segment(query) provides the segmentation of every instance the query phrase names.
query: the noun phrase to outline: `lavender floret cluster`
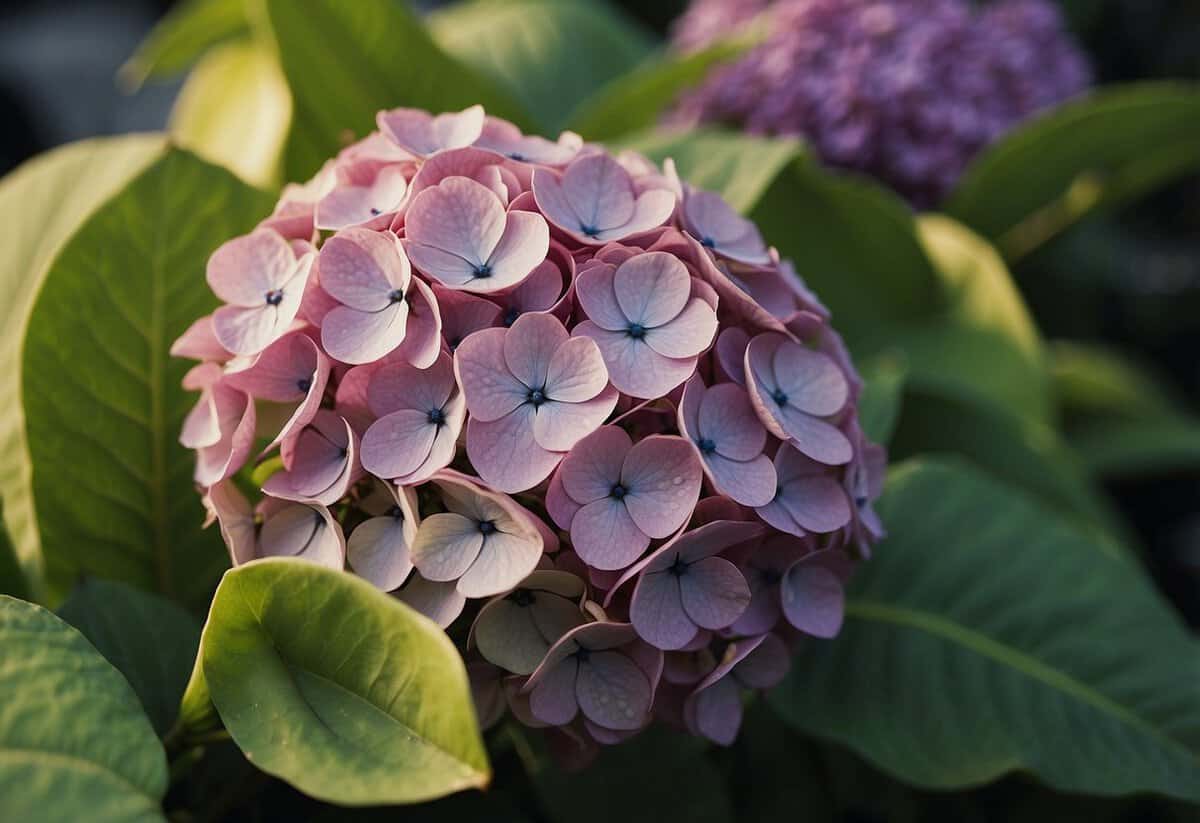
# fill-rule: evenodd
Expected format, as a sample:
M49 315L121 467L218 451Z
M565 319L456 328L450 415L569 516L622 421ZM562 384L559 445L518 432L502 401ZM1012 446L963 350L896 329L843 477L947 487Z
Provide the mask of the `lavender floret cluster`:
M705 46L751 20L760 19L770 32L766 40L734 63L716 69L702 85L684 95L667 117L672 124L718 123L732 125L756 134L803 137L825 163L870 174L899 192L918 208L937 206L979 151L1023 120L1084 91L1091 82L1089 64L1065 30L1059 10L1048 0L1001 0L976 8L963 0L695 0L674 27L674 45L685 52Z

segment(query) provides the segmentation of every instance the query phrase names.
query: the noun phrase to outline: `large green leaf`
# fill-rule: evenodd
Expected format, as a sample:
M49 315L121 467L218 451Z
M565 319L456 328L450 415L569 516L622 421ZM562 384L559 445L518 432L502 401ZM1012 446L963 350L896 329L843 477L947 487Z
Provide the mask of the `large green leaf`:
M1133 197L1200 165L1200 88L1182 84L1148 83L1103 89L1019 128L987 150L967 171L946 206L947 211L998 244L1008 257L1020 257L1097 207Z
M977 785L1014 770L1029 771L1060 790L1105 795L1152 791L1200 801L1200 646L1129 559L1105 555L1086 537L1031 500L976 471L959 465L917 462L894 471L879 510L891 534L849 586L846 625L837 641L808 644L770 701L793 725L845 744L894 775L918 785L943 788Z
M430 17L431 30L443 48L484 76L496 78L531 113L539 127L550 135L563 128L570 113L604 86L628 73L650 55L654 43L649 34L601 0L473 0L452 5Z
M254 185L273 187L278 183L283 148L291 120L291 97L286 81L270 48L259 40L244 38L214 48L201 59L181 90L171 114L170 130L177 143L210 161L226 167Z
M28 598L28 585L15 552L12 542L3 524L2 513L2 505L0 505L0 593L23 599Z
M357 577L294 559L275 559L254 562L227 572L217 591L202 639L202 667L207 691L234 740L258 767L291 783L311 796L347 805L417 802L488 784L490 770L476 723L464 667L451 641L437 625Z
M35 158L0 181L0 214L6 227L6 241L0 245L0 285L6 298L0 301L0 496L3 500L4 520L35 597L42 598L40 539L34 513L22 396L20 360L29 314L52 259L71 234L98 207L165 151L165 140L159 135L137 135L128 137L98 139L71 144Z
M442 113L482 103L489 113L510 119L527 128L533 124L517 103L489 79L451 57L434 42L422 21L402 2L395 0L305 0L301 12L293 0L263 0L267 21L277 44L279 60L293 96L293 120L285 152L284 172L287 180L305 180L350 139L363 136L373 129L377 111L404 105ZM498 30L486 33L487 41L506 40L509 33Z
M1159 475L1181 472L1195 473L1200 466L1200 421L1190 418L1164 418L1162 419L1126 421L1102 421L1080 425L1070 431L1070 441L1088 469L1094 473L1110 479Z
M190 363L168 356L170 343L217 302L203 278L208 255L222 242L249 229L270 209L271 198L186 152L170 149L83 224L52 262L29 319L20 366L34 499L48 583L53 593L67 590L81 574L122 580L199 606L206 602L227 559L217 534L199 529L204 515L191 481L193 456L177 442L181 423L196 398L179 384Z
M75 630L41 607L0 595L0 763L0 820L46 823L127 823L165 820L159 808L167 787L167 761L137 698L122 676Z
M907 372L905 361L898 353L882 354L858 366L864 385L858 400L859 421L864 432L871 441L885 445L891 440L900 416L903 400L903 393Z
M151 78L163 78L183 71L195 62L211 47L225 40L246 32L249 27L246 10L248 0L184 0L173 7L154 28L140 45L135 53L120 69L119 79L128 88L135 89Z
M754 42L751 38L733 38L719 41L705 49L687 54L678 54L668 51L613 80L583 101L573 110L567 122L568 127L591 140L608 140L653 126L665 109L687 88L697 84L718 64L737 58Z
M86 579L79 584L59 610L59 616L78 629L107 660L123 674L133 688L160 736L166 734L178 716L180 700L188 681L199 643L200 625L192 615L168 600L112 581Z

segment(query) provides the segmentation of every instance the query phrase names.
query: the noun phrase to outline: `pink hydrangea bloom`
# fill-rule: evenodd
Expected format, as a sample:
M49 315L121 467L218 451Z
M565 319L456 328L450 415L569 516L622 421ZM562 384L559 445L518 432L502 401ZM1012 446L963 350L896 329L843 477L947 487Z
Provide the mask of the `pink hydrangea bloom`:
M793 640L838 633L850 573L884 534L876 511L887 456L862 433L856 405L862 386L828 312L754 226L715 194L698 190L638 154L611 155L567 132L555 140L527 134L475 107L442 116L404 109L380 113L377 132L344 149L307 184L286 188L273 215L213 253L207 278L225 305L192 323L171 350L196 362L183 384L199 394L179 437L196 455L195 479L236 565L271 556L295 557L358 575L459 637L484 723L506 714L570 746L571 758L627 739L661 718L725 745L736 736L744 691L768 688L782 677ZM237 488L267 472L252 503Z

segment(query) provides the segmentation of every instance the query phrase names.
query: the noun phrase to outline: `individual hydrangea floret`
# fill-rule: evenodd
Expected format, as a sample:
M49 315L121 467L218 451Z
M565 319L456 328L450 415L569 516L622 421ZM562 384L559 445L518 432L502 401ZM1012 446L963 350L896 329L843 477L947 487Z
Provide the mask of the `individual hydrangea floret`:
M770 33L739 60L716 68L698 87L683 94L667 119L676 126L711 122L739 126L752 133L801 137L826 164L871 174L923 209L938 205L981 149L1022 121L1085 91L1091 80L1087 60L1070 38L1058 7L1050 0L996 0L979 4L961 0L693 0L672 32L674 47L685 52L702 49L752 24Z
M277 208L254 230L214 251L207 276L224 305L186 328L171 353L196 361L183 383L198 395L179 436L196 454L195 481L236 565L282 555L355 574L445 628L460 644L484 725L504 716L575 745L573 758L628 739L656 721L726 744L736 737L743 694L778 683L799 638L831 638L843 620L845 582L884 532L873 506L881 491L887 456L862 434L857 404L862 385L827 311L753 225L717 196L682 182L673 167L626 152L618 158L568 132L554 140L528 135L477 108L441 115L403 109L379 114L379 130L344 149L305 184L286 187Z

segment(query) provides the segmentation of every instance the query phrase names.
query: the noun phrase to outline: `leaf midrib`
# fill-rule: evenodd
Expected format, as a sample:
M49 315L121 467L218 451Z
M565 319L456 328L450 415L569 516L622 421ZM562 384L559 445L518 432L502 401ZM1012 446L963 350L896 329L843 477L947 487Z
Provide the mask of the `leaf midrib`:
M987 658L1063 694L1076 699L1138 731L1195 764L1200 764L1200 756L1178 740L1168 735L1135 712L1062 671L1019 649L994 639L983 633L934 613L861 598L847 600L845 612L847 617L904 626L956 644L971 652Z

